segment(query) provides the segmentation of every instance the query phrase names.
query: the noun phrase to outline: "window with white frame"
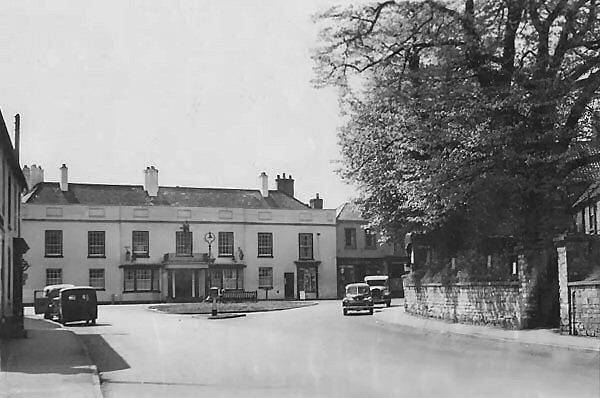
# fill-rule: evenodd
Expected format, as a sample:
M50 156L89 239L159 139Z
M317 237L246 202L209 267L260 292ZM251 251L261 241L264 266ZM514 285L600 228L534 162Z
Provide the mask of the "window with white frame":
M273 288L273 267L259 267L259 288Z
M105 231L88 231L88 257L105 257Z
M62 284L63 282L62 273L62 269L60 268L48 268L50 269L46 269L46 285L55 285Z
M223 288L226 289L238 289L237 270L238 269L223 269Z
M105 270L103 269L90 269L89 272L89 286L93 287L97 289L105 289Z
M176 256L192 256L193 250L192 244L193 240L193 235L191 231L176 231Z
M234 237L233 232L218 232L218 257L224 257L233 256L234 241Z
M313 260L313 233L299 233L299 259L304 260Z
M159 270L157 269L145 267L132 267L124 270L124 292L138 292L159 291Z
M45 257L63 257L63 230L45 230Z
M365 229L365 247L371 249L377 248L376 247L376 233L372 231L369 229Z
M273 234L269 233L259 232L258 235L258 257L273 257Z
M149 257L149 231L132 231L132 253L134 257L139 258L145 258Z

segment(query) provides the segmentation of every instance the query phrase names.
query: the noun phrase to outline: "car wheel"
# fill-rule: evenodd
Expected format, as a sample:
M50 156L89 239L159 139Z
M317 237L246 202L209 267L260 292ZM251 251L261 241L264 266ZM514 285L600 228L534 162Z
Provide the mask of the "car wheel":
M96 319L95 318L91 320L91 325L96 325Z
M346 316L348 315L348 311L345 307L343 310L343 315Z

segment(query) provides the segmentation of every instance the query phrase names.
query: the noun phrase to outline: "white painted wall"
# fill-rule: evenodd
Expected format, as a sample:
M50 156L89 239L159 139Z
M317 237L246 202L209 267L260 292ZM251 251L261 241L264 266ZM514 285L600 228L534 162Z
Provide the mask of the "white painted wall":
M23 204L23 235L31 248L25 256L31 267L28 272L28 280L24 288L24 301L30 304L33 300L33 292L44 287L47 268L63 268L63 282L88 285L89 268L105 268L106 290L98 293L100 301L110 301L113 294L118 301L159 300L159 295L151 293L123 294L123 271L118 265L125 263L125 247L132 247L132 230L149 230L150 258L136 260L137 263L161 263L165 253L175 253L175 232L180 229L183 222L187 221L193 234L193 253L205 253L209 251L203 236L208 232L234 232L234 253L239 246L244 253L244 288L249 291L258 289L258 268L262 266L273 266L274 289L269 292L269 298L284 298L284 272L293 272L297 275L294 261L298 260L298 233L313 233L315 259L322 262L319 268L319 298L336 298L335 250L336 244L335 210L280 210L213 208L185 208L154 206L145 208L125 206L86 206L76 205L54 206ZM63 230L63 258L44 258L44 232L47 228ZM106 230L106 259L87 259L87 231ZM273 232L274 258L257 258L257 236L258 232ZM218 258L218 241L214 241L212 251L217 263L232 263L231 258ZM166 296L165 276L161 293L162 298ZM104 208L104 218L100 216L100 208ZM264 292L259 290L259 298L264 298Z

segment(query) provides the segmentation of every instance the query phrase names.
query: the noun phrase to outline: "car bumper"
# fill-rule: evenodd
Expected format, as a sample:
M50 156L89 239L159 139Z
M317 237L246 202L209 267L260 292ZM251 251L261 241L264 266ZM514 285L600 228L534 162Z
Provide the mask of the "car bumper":
M355 311L372 310L373 308L373 302L347 302L342 304L343 308L350 311Z

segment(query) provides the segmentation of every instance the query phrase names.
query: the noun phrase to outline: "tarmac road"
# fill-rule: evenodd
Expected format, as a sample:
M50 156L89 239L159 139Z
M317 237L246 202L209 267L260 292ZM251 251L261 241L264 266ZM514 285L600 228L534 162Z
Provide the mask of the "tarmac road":
M100 372L104 397L299 397L567 397L572 396L597 398L600 394L600 357L598 353L489 340L450 334L428 333L415 329L386 324L378 319L379 314L343 317L339 301L325 301L316 306L277 312L249 314L242 318L210 320L205 316L169 315L147 310L145 306L100 306L97 326L68 326L81 336Z

